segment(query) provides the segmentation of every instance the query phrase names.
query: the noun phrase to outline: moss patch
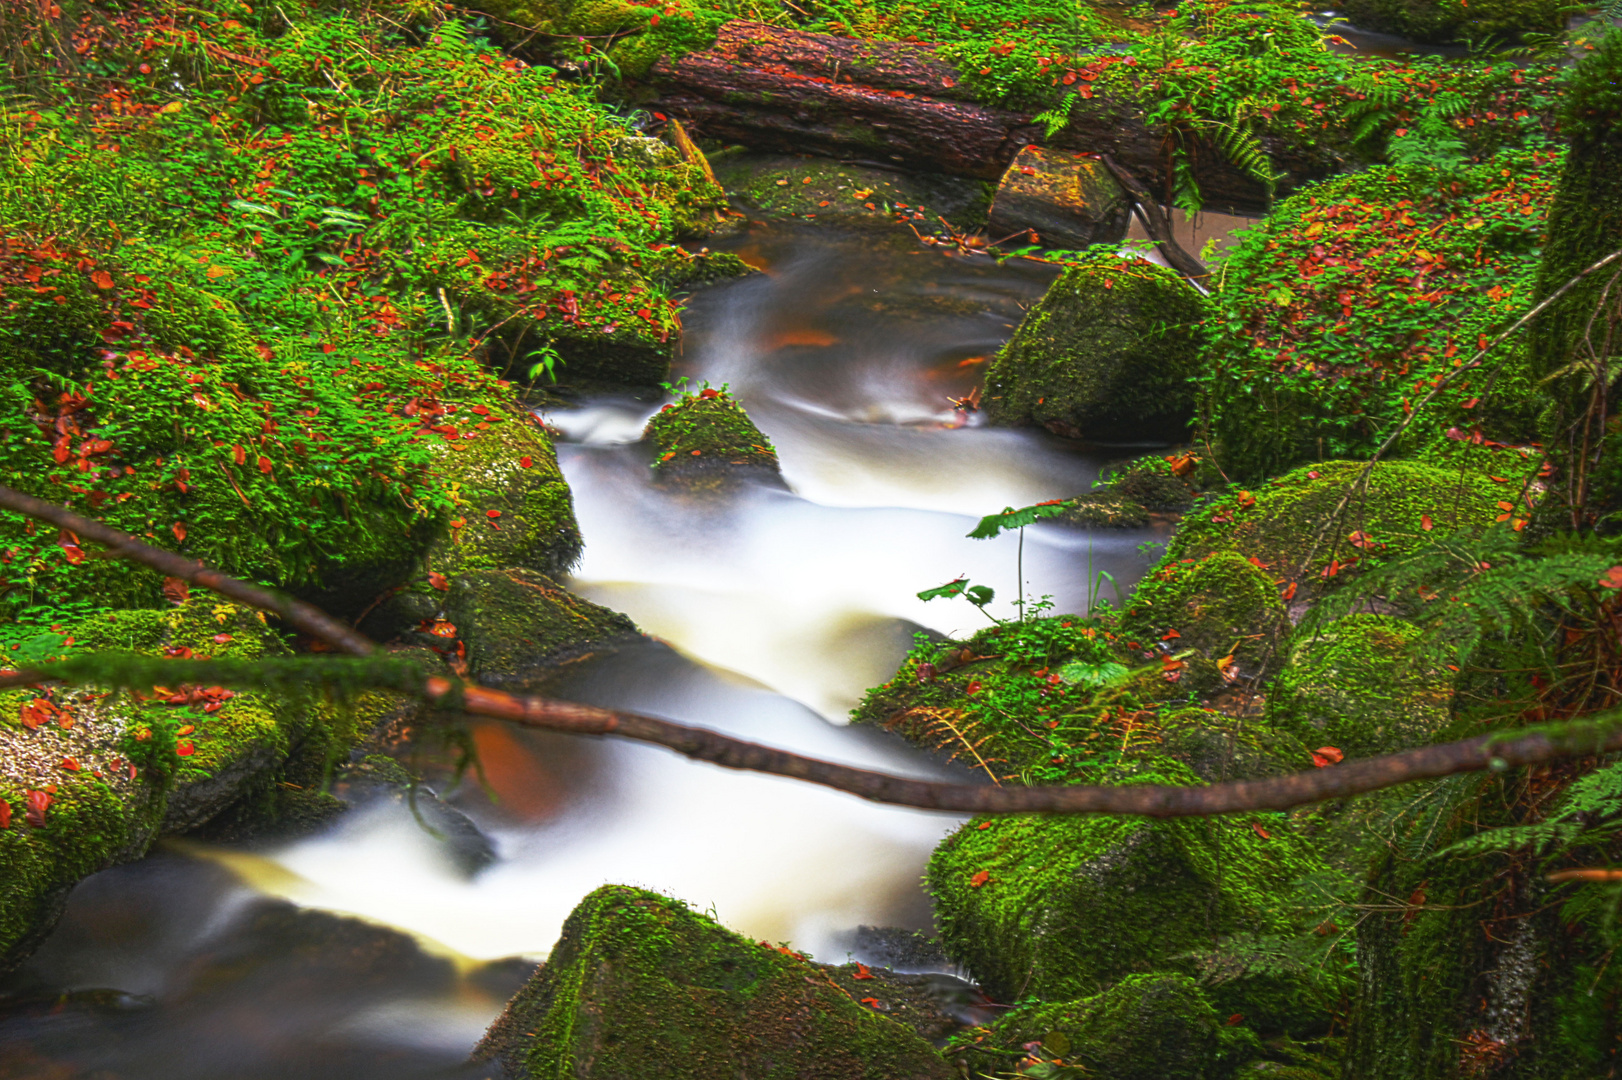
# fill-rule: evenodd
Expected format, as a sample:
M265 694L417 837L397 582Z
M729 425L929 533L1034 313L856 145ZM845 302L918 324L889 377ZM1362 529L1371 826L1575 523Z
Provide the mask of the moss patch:
M673 1080L897 1080L946 1080L951 1074L944 1060L909 1028L852 999L817 966L786 949L748 941L669 897L621 886L605 886L584 899L569 917L545 967L516 996L473 1053L476 1059L498 1059L514 1077L667 1077Z
M1199 559L1166 561L1135 589L1122 631L1141 640L1158 641L1169 637L1179 646L1195 649L1211 659L1231 658L1237 670L1251 675L1278 665L1280 633L1288 626L1287 610L1273 578L1248 559L1234 551L1215 551Z
M684 395L655 414L649 421L642 437L654 453L652 467L660 484L680 485L689 489L712 487L752 478L781 479L776 453L770 442L726 389L706 388L699 392Z
M1195 374L1200 349L1195 332L1204 311L1200 298L1177 274L1143 261L1107 255L1067 269L1025 317L1009 343L996 355L987 371L984 399L989 417L998 424L1038 424L1065 435L1099 439L1177 437L1193 414L1193 391L1188 379Z

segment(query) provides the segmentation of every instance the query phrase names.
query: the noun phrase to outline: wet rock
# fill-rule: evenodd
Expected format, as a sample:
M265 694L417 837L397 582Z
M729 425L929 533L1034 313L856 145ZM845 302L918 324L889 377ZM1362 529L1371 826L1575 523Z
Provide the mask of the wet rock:
M1277 670L1282 664L1282 638L1289 626L1287 610L1272 576L1235 551L1217 551L1191 563L1166 558L1157 570L1142 580L1133 594L1122 630L1145 641L1171 640L1180 647L1195 649L1210 660L1230 660L1229 674L1255 675Z
M902 970L944 969L951 964L937 940L928 934L898 927L864 926L858 927L853 936L852 951L857 958L873 965Z
M498 1060L510 1077L553 1077L566 1071L582 1080L655 1076L699 1080L734 1080L741 1076L779 1076L818 1080L944 1080L953 1074L935 1050L909 1028L851 997L818 966L785 949L747 941L669 897L621 886L606 886L589 895L570 915L545 967L520 991L473 1052L475 1060Z
M1278 776L1313 767L1309 749L1297 739L1256 720L1237 718L1205 708L1187 708L1172 712L1159 720L1162 752L1186 765L1203 780L1210 783Z
M1454 678L1439 664L1424 665L1414 657L1413 643L1421 636L1418 628L1400 619L1380 615L1354 614L1315 629L1302 628L1291 647L1289 664L1273 686L1267 705L1267 720L1312 745L1335 745L1348 756L1373 756L1433 743L1450 722Z
M795 216L830 222L916 220L921 228L939 225L936 214L962 224L984 213L986 184L971 179L915 173L812 156L736 153L711 157L717 178L730 194L751 212Z
M445 614L465 647L468 675L485 686L517 692L533 689L561 664L602 649L643 639L641 633L628 617L569 593L547 576L529 569L474 570L454 577L445 595Z
M899 973L883 967L852 963L839 966L816 965L855 1001L870 998L877 1002L869 1007L910 1028L922 1039L938 1048L967 1026L961 1014L985 999L972 985L949 975L937 973Z
M962 1052L973 1074L1006 1069L1021 1051L1040 1060L1059 1061L1111 1080L1206 1080L1217 1073L1223 1053L1223 1033L1217 1013L1192 980L1182 975L1131 975L1103 993L1070 1002L1029 1006L1015 1010L989 1028L983 1042ZM1003 1050L1001 1054L987 1053L987 1047Z
M994 240L1028 230L1038 234L1035 241L1052 248L1079 250L1094 244L1117 244L1127 236L1132 202L1097 156L1030 145L1020 151L1001 178L990 210L988 228Z
M494 844L466 814L442 801L434 789L420 781L393 759L380 755L369 755L362 760L343 769L337 779L335 790L347 802L364 806L383 798L406 806L422 826L439 844L445 858L463 874L470 877L498 860Z
M1184 433L1195 404L1189 379L1196 371L1199 349L1196 333L1204 308L1199 295L1176 274L1137 258L1119 258L1110 253L1068 268L1023 319L1009 343L993 359L987 373L983 400L989 419L1002 425L1041 425L1063 436L1099 440L1174 440Z
M1264 837L1247 822L1222 818L1165 820L1100 817L1023 816L972 820L942 843L931 860L926 879L947 953L967 969L996 1000L1014 1001L1029 995L1063 1001L1098 993L1128 974L1164 969L1171 959L1231 934L1286 929L1288 922L1272 899L1300 874L1319 864L1283 824ZM1136 782L1199 783L1193 772L1175 761L1161 759L1132 779Z
M1148 510L1142 505L1106 492L1095 492L1075 497L1065 501L1065 512L1052 520L1089 528L1108 528L1133 529L1146 527L1151 521Z
M650 419L642 437L653 453L652 465L657 483L692 493L716 492L745 482L783 485L775 449L728 391L707 388L665 406Z

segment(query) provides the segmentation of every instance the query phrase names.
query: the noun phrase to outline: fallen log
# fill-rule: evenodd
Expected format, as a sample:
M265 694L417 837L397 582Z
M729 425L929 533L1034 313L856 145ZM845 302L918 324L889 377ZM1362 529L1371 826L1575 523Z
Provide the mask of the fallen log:
M681 119L696 135L766 150L871 160L907 169L997 180L1021 148L1034 143L1111 157L1169 204L1172 146L1167 133L1144 125L1137 105L1102 94L1075 103L1069 125L1048 140L1030 113L979 103L956 70L925 43L861 41L737 20L723 24L712 47L659 61L651 68L642 91L652 94L652 107ZM1214 146L1185 138L1208 209L1254 213L1268 208L1264 186L1231 165ZM1312 161L1263 140L1281 172L1279 193L1329 172L1329 163Z

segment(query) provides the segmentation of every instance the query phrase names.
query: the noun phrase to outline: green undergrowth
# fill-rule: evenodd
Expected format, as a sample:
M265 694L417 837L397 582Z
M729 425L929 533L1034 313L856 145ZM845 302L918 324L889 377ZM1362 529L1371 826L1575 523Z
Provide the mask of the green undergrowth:
M1563 159L1556 147L1534 138L1544 149L1516 148L1471 165L1461 151L1403 168L1377 168L1311 186L1285 200L1264 222L1246 231L1222 263L1216 300L1220 315L1212 320L1200 378L1202 420L1223 470L1236 481L1269 477L1305 461L1368 456L1407 423L1392 452L1444 459L1469 447L1485 462L1493 448L1531 441L1540 400L1522 343L1515 338L1480 359L1477 353L1530 308L1545 221Z
M510 418L514 391L485 372L580 374L654 384L666 372L680 323L664 281L690 276L691 259L670 241L708 227L721 194L678 155L593 99L594 89L506 56L444 10L399 3L350 14L298 3L260 9L228 2L197 9L157 0L109 8L77 2L38 11L0 30L0 155L0 477L16 486L235 573L312 591L408 565L474 490L448 477L437 444L480 438ZM156 606L160 578L86 556L76 539L9 517L0 527L0 560L9 610L54 621L74 603Z

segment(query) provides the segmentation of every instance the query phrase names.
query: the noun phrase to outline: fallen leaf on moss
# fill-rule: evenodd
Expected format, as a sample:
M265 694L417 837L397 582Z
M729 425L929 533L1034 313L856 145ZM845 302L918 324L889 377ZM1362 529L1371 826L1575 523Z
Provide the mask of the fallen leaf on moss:
M970 880L970 888L977 888L989 881L991 875L988 871L982 870L973 875Z

